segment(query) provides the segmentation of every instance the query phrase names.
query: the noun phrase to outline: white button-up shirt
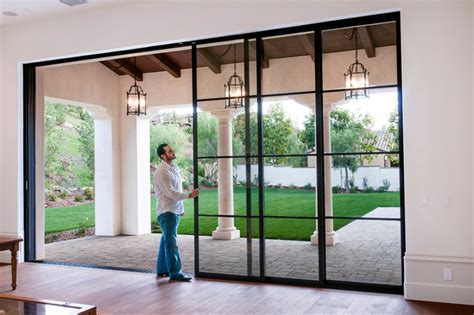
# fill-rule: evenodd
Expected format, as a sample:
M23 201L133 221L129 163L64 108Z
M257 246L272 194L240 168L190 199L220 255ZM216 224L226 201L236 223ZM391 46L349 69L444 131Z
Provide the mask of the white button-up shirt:
M166 212L171 212L180 215L184 213L184 199L188 198L188 193L183 193L182 184L182 179L178 168L174 165L170 165L164 162L161 162L156 171L154 177L154 188L157 199L157 216Z

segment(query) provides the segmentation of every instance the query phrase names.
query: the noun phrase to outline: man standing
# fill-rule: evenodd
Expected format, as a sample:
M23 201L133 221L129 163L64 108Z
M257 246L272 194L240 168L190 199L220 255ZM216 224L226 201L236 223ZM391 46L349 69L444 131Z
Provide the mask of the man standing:
M199 189L195 189L190 193L183 193L182 186L182 179L178 167L172 163L176 157L174 152L168 144L160 144L157 149L157 153L162 161L155 172L154 179L154 187L157 198L157 211L158 221L162 230L162 235L157 260L157 277L170 277L170 280L183 281L191 281L192 277L182 272L179 251L177 245L177 233L180 217L184 212L184 199L197 197L199 193Z

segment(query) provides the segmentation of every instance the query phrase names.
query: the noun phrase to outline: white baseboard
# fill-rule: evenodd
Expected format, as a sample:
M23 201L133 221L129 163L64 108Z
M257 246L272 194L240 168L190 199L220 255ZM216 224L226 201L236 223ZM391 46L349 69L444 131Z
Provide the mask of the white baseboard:
M406 282L404 286L405 294L405 299L448 303L474 305L474 287L472 286L444 285L432 283L424 283Z
M406 299L461 304L474 305L474 258L470 257L437 256L423 255L407 255L405 257L405 271L404 294ZM452 280L445 280L443 276L444 267L452 269Z

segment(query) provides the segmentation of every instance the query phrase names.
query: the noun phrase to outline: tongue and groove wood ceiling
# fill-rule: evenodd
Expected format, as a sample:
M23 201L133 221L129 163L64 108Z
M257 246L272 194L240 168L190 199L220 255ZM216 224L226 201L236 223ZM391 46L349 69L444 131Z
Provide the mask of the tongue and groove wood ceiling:
M155 53L148 55L137 56L135 61L133 57L101 61L101 63L117 74L130 76L138 81L143 81L143 73L158 72L165 71L177 79L181 76L181 69L191 69L191 49L162 53ZM292 57L309 55L314 60L313 33L303 33L287 36L263 38L263 49L262 68L269 68L271 59ZM396 27L395 22L357 27L357 47L364 50L369 58L375 57L377 47L396 45ZM233 44L226 44L198 48L197 67L207 67L215 73L221 73L221 65L234 63L234 49ZM322 33L322 47L323 53L330 53L355 50L355 40L345 39L352 35L354 28L326 31ZM244 57L243 50L243 42L235 43L235 59L237 63L243 62ZM249 56L250 61L256 61L256 41L250 41Z

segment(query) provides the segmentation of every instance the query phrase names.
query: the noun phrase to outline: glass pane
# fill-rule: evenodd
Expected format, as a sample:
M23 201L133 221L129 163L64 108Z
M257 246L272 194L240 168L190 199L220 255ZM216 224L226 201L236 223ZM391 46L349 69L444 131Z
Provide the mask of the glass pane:
M400 222L394 221L355 220L338 229L335 228L342 225L338 220L334 220L336 238L338 242L334 245L326 247L327 259L327 279L353 282L387 284L392 285L401 285L400 228ZM328 229L328 223L325 228Z
M257 159L255 158L248 158L249 165L248 166L250 172L247 177L247 170L246 159L236 159L236 164L234 167L234 175L235 180L234 189L234 200L237 208L237 204L241 205L241 208L235 212L240 214L245 215L249 214L254 216L259 214L259 192L258 185L259 177ZM250 196L251 208L248 213L246 209L247 197ZM248 187L250 188L250 192L249 196L246 192ZM249 187L247 185L247 178L248 178ZM239 203L235 202L238 197Z
M326 195L326 215L357 217L367 216L371 217L394 218L400 218L400 186L398 160L398 155L378 154L379 155L348 155L325 157L331 166L330 172L325 171L325 179L327 184Z
M238 84L242 81L243 92L247 84L250 91L250 95L255 94L256 74L255 67L255 40L249 41L249 78L250 82L245 82L244 51L244 40L234 40L236 41L221 42L197 46L197 95L199 100L200 99L228 97L227 88L233 89L234 85L231 79L237 79ZM235 75L239 77L232 77Z
M281 97L264 97L262 106L263 114L263 132L264 154L300 154L315 153L315 95L311 92L310 94L292 95Z
M367 99L351 100L345 101L342 92L324 94L324 104L331 104L325 107L323 112L324 118L324 146L325 152L337 153L362 152L392 152L398 150L398 95L395 88L388 89L377 89L371 90L371 96Z
M219 222L220 219L208 217L199 217L199 267L201 272L248 276L259 276L259 228L258 219L232 218L226 218L226 222ZM223 224L229 224L235 227L240 235L233 239L224 239L220 238L223 234L216 233L220 227L224 228ZM248 239L246 233L250 233Z
M397 84L397 53L396 22L384 23L324 31L322 34L323 66L323 90L355 87L374 86L393 84ZM366 71L365 78L368 80L364 84L364 68ZM363 81L358 81L361 77ZM352 82L352 86L347 83ZM357 50L356 47L356 38L357 40ZM352 74L352 81L350 79Z
M303 157L267 158L267 162L264 167L265 185L265 215L278 216L294 216L317 217L316 202L316 179L315 156Z
M198 201L200 214L210 214L215 215L220 214L244 216L249 214L254 215L258 215L258 169L257 165L251 165L249 180L251 183L251 189L250 193L251 201L251 208L247 214L246 159L242 158L222 158L218 159L199 159L198 163L199 185L200 193ZM230 174L222 174L221 179L219 176L220 168L225 170L229 169ZM219 190L221 190L221 204L219 204ZM232 193L228 192L230 188ZM221 212L218 211L221 207Z
M273 219L267 218L265 221L265 232L266 272L267 276L309 280L318 280L318 245L311 245L311 237L315 231L316 221L307 219Z
M314 53L314 36L313 32L306 32L304 33L292 34L280 36L264 38L263 43L262 76L262 94L286 93L308 91L315 91L315 76Z
M236 110L232 109L225 109L224 100L206 101L198 103L198 157L205 157L246 155L246 151L245 108ZM256 98L251 98L249 101L250 114L249 119L250 143L250 154L256 155L258 142L257 137L257 113ZM219 148L219 133L222 139ZM227 146L228 141L232 141L232 146ZM231 135L231 139L227 139L228 135Z

